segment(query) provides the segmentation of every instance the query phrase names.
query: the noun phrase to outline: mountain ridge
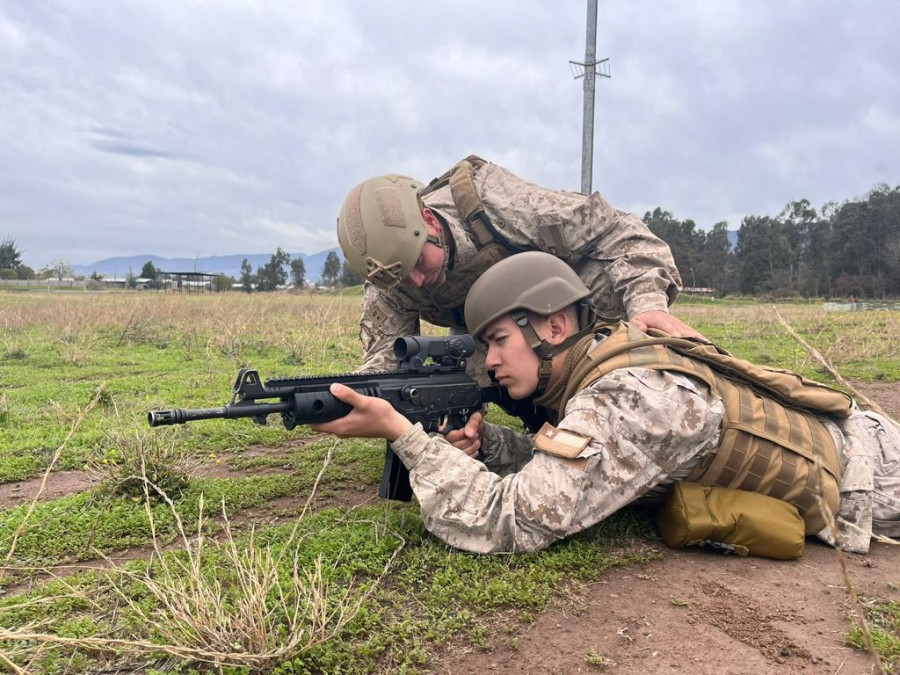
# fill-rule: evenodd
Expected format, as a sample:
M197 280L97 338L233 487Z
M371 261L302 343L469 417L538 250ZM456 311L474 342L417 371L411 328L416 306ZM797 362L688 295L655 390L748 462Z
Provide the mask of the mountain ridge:
M84 265L72 264L75 275L88 276L96 272L108 278L124 278L130 273L137 276L146 262L151 261L156 269L166 272L199 272L213 274L223 273L236 279L240 277L240 268L242 261L246 258L253 268L254 272L261 266L269 262L273 254L240 254L208 256L194 258L178 257L170 258L147 253L129 256L115 256ZM343 262L342 254L337 246L314 254L290 253L291 260L300 258L304 260L307 281L316 281L320 279L325 260L329 253L335 251Z

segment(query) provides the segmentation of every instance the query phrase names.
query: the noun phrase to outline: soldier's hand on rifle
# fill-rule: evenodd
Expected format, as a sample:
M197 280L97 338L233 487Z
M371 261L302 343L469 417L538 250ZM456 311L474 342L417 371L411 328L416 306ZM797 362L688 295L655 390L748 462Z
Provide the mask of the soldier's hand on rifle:
M653 310L637 314L629 320L635 327L644 332L651 328L655 328L675 337L684 337L706 339L703 335L692 328L676 317L664 311L658 310Z
M413 425L408 420L383 399L363 395L344 385L333 383L330 387L330 392L336 398L352 406L353 410L343 417L326 423L311 425L311 429L344 437L383 438L393 442Z
M476 412L469 419L464 428L448 432L445 436L446 440L455 447L461 450L470 457L477 458L481 443L482 436L484 431L484 417L482 413Z

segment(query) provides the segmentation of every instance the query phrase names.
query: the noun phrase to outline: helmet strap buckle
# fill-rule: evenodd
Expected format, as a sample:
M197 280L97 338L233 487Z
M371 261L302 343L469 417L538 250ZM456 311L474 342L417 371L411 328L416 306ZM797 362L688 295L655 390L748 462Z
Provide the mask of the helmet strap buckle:
M368 281L377 287L383 290L390 290L397 286L402 280L401 274L402 270L402 265L399 261L389 265L384 265L379 261L372 258L373 257L366 258L367 276Z

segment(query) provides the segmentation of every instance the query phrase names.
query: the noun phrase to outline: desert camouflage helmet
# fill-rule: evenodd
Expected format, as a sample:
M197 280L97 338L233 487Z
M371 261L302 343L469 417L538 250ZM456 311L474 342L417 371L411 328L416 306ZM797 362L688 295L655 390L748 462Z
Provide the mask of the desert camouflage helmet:
M572 268L559 258L545 252L532 251L515 254L490 267L472 286L465 302L465 320L469 331L477 337L495 320L516 310L523 310L546 316L561 310L587 297L591 292Z
M405 279L415 267L425 242L430 239L428 227L422 216L423 203L418 193L424 184L411 178L393 174L368 179L352 189L343 203L337 222L338 241L351 268L381 289L391 289Z

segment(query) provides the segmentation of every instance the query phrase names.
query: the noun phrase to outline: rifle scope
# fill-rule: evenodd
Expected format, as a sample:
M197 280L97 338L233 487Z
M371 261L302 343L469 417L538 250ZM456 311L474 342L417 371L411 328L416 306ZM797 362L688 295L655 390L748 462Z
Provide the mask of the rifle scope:
M431 356L436 361L448 356L453 358L468 357L474 354L475 350L474 338L469 335L457 335L445 337L406 336L397 338L394 343L394 353L398 360L406 361L418 355L423 361Z

